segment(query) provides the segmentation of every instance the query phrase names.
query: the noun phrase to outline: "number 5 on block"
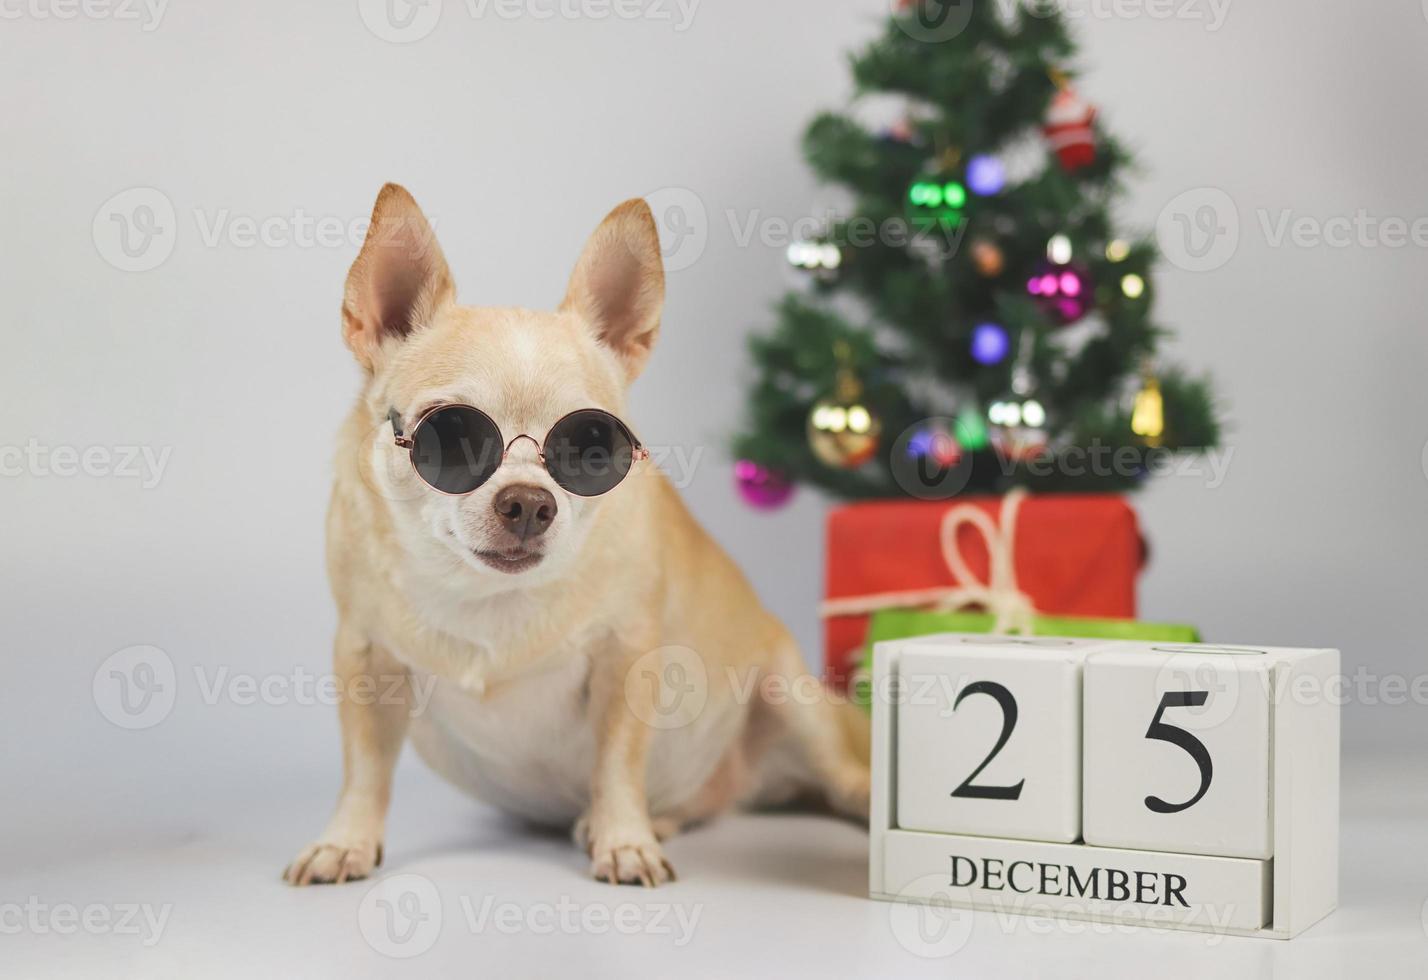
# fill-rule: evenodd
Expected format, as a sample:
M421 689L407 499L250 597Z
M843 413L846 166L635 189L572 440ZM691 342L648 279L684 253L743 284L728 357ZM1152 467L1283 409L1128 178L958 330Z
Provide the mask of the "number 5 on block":
M1166 645L1095 654L1085 663L1084 832L1087 844L1259 859L1272 857L1271 824L1270 670L1277 658L1270 648Z
M1081 802L1081 668L1088 651L1106 646L1096 641L1042 638L1005 638L948 635L909 641L900 659L897 701L897 823L903 829L1069 843L1079 839Z

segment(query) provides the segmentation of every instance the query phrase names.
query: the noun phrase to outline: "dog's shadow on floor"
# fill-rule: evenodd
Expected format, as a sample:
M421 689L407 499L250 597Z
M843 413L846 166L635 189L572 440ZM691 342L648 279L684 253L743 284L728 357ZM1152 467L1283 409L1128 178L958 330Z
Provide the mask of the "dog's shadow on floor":
M867 898L867 831L840 818L795 808L732 813L686 830L665 843L666 852L681 877L674 887L704 883L746 883ZM446 857L477 859L484 853L522 854L527 859L583 877L588 876L588 857L574 845L569 831L529 823L507 815L487 812L471 834L405 851L399 861L387 863L384 872L399 873L405 865Z
M706 835L690 860L685 861L693 877L696 873L721 881L756 882L786 889L837 894L863 899L868 895L867 829L834 815L797 808L744 812L724 817L689 832L692 844L698 835ZM678 868L681 837L670 844Z
M534 860L567 851L578 854L569 832L543 825L531 823L498 811L482 809L478 820L473 823L469 834L450 836L444 841L433 841L405 852L406 860L413 862L442 857L478 855L484 853L509 853L529 852Z

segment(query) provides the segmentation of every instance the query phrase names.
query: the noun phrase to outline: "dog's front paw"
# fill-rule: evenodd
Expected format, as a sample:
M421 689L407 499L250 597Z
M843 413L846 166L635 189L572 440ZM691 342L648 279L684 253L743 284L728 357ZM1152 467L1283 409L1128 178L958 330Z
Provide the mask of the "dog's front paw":
M658 842L651 837L648 841L624 844L613 844L607 847L596 846L592 853L591 874L597 881L621 884L638 884L647 887L653 887L676 880L674 869L665 857Z
M311 884L340 883L366 878L382 861L382 846L380 841L368 840L347 841L319 841L305 847L283 872L283 880L294 886L305 886Z
M592 829L587 818L582 818L576 829L576 840L585 845L592 858L591 873L596 880L618 884L636 884L653 887L673 881L676 877L673 867L665 857L658 841L649 827L638 831L630 827L625 833L612 828L610 833Z

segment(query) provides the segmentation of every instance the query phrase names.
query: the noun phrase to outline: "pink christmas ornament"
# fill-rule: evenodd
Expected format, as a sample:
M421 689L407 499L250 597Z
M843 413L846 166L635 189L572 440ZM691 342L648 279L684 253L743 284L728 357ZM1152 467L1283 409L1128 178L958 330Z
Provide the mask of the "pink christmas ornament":
M737 461L735 465L735 482L743 502L756 509L767 510L777 509L787 503L794 491L794 485L779 471L746 459Z

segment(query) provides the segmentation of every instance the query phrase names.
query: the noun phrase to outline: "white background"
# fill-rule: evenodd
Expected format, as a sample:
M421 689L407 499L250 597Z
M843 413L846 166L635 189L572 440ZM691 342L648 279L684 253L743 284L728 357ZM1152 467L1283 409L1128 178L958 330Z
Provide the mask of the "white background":
M116 847L204 838L220 822L263 813L262 863L273 873L320 824L338 773L334 712L325 706L206 703L200 685L324 670L333 619L320 560L332 436L358 385L358 372L338 338L338 296L356 245L239 244L231 221L275 219L284 236L299 216L360 220L383 180L403 181L434 218L465 302L549 306L557 301L583 237L618 200L667 188L702 207L703 250L670 278L664 336L634 398L636 428L648 443L704 451L686 496L816 658L825 502L807 491L777 515L753 514L734 497L724 443L736 427L750 371L743 344L789 281L779 245L739 244L735 232L751 220L798 218L827 199L798 156L799 135L816 110L841 105L851 90L843 54L872 35L886 6L876 0L721 0L654 19L477 15L449 0L428 37L390 44L367 27L355 2L170 3L156 24L145 14L62 17L56 0L0 4L0 215L1 447L144 447L171 455L156 488L124 476L7 475L0 482L0 607L7 678L0 721L6 760L0 857L36 869L63 856L81 866ZM1414 0L1348 3L1233 0L1216 31L1208 3L1148 4L1079 2L1085 94L1142 160L1123 211L1129 226L1148 230L1183 192L1219 188L1239 215L1234 252L1219 268L1197 274L1166 264L1158 281L1160 319L1178 331L1174 354L1217 377L1231 421L1229 478L1167 477L1137 498L1153 554L1141 598L1145 618L1193 621L1221 642L1341 646L1346 670L1373 675L1344 716L1352 759L1421 746L1425 706L1381 703L1422 672L1423 555L1428 538L1423 247L1299 245L1272 239L1281 218L1423 217L1428 18ZM138 643L161 647L176 666L177 703L161 725L131 733L106 722L90 697L94 671L110 653ZM171 255L147 272L116 269L107 200L134 187L152 187L173 207Z

